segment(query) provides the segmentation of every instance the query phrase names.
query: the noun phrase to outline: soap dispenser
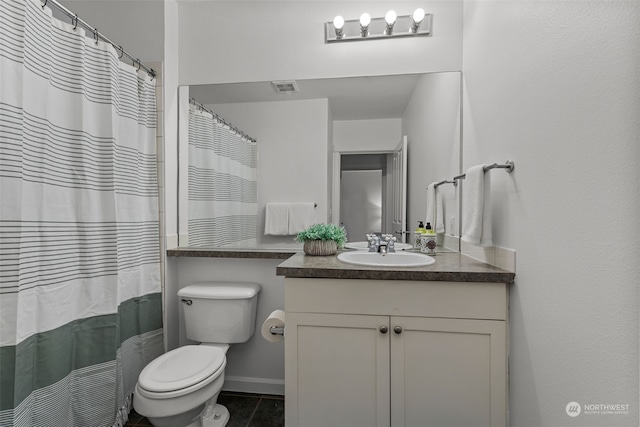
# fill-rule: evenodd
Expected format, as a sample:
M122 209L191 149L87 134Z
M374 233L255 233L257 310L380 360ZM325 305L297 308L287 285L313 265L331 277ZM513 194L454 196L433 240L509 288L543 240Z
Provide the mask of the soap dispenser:
M430 223L427 223L427 226L425 228L426 233L422 235L420 240L421 240L420 248L421 252L423 252L431 255L435 255L436 251L435 250L437 245L436 240L436 233L432 228Z
M423 224L423 221L419 221L419 223L418 227L414 232L414 249L420 249L421 243L421 236L426 233L426 230Z

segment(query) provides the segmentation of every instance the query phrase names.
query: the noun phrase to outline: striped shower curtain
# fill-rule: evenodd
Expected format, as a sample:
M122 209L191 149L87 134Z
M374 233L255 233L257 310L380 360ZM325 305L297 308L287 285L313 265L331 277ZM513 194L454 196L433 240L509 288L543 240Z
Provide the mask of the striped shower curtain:
M131 395L141 368L163 351L159 250L158 195L157 191L155 81L119 61L116 49L85 35L83 31L53 18L50 10L34 0L1 0L0 9L0 426L79 427L123 425L130 408Z
M189 119L189 172L188 176L189 212L188 228L189 238L189 246L208 247L227 247L251 245L256 244L257 228L257 146L255 142L242 135L208 112L190 104Z

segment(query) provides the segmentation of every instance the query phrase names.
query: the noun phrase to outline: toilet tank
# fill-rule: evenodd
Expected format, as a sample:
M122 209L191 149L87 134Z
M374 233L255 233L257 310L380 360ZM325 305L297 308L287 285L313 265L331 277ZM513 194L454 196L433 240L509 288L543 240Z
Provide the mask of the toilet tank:
M212 343L229 344L246 342L253 334L255 329L258 294L261 288L259 284L235 282L200 282L186 286L177 292L183 308L186 336L190 340L205 343Z

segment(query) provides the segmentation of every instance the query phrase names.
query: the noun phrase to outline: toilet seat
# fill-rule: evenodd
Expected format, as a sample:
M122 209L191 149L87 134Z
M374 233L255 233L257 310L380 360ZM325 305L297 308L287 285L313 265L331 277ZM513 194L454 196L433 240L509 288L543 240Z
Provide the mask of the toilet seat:
M170 351L155 359L144 368L140 374L138 384L138 389L142 395L150 398L163 399L176 397L190 393L207 385L213 381L223 372L226 365L226 358L223 350L216 347L193 345L188 345Z

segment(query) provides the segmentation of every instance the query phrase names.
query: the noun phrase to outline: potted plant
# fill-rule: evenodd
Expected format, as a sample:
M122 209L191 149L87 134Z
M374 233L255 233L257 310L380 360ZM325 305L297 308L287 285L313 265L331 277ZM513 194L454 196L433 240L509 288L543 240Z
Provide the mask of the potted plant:
M336 254L338 248L342 248L347 241L346 234L346 230L342 227L332 224L316 224L303 231L298 233L295 239L298 242L303 242L303 250L306 255L325 256Z

